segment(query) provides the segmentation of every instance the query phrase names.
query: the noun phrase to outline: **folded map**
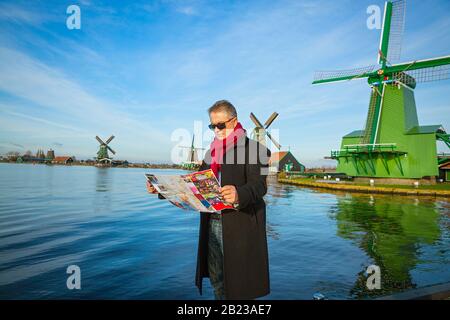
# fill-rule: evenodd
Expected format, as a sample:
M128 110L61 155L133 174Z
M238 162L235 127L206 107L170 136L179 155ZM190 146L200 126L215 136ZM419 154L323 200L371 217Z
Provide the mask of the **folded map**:
M171 175L145 174L148 180L160 194L173 204L178 207L183 209L204 212L217 212L226 209L235 209L232 204L226 203L220 193L220 185L212 170L208 169L203 171L196 172L184 175Z

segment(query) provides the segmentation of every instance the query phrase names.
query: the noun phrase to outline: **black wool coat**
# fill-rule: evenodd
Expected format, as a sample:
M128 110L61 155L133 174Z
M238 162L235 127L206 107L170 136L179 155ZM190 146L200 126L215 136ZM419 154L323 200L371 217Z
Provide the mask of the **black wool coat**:
M237 190L239 202L238 210L222 210L222 218L224 261L224 283L225 299L251 299L267 295L270 291L268 251L266 231L266 205L263 198L267 190L268 161L271 153L265 146L243 135L234 147L226 152L221 169L221 186L234 185ZM201 211L196 274L195 282L201 294L203 278L208 277L208 229L210 213ZM210 169L210 154L209 149L199 170Z

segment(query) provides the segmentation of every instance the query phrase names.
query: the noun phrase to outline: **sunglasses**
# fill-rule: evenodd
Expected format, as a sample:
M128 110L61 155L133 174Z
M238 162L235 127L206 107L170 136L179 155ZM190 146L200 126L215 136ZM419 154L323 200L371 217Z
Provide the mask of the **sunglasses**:
M215 124L210 124L208 125L209 129L214 130L215 128L219 128L217 129L222 130L226 128L226 123L227 123L237 117L232 117L232 118L224 122L219 123Z

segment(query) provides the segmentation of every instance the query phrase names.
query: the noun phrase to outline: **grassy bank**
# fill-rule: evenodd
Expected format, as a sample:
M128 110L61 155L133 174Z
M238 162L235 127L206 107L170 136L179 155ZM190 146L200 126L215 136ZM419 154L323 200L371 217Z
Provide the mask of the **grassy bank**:
M278 182L282 183L317 188L324 188L333 190L337 190L353 192L368 193L398 194L403 195L411 195L415 196L418 195L429 196L450 197L450 184L446 183L431 185L421 185L417 187L405 185L380 185L372 186L347 182L349 183L334 183L320 182L307 178L287 178L280 176Z

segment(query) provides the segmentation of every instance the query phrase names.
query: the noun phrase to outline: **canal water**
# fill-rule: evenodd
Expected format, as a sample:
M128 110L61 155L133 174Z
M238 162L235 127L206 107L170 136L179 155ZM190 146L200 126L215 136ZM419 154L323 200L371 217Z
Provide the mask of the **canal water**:
M123 168L103 168L72 166L54 166L19 164L0 164L0 299L213 299L213 294L208 279L204 280L204 294L200 296L194 284L199 218L197 213L183 211L146 193L144 173L154 172L176 174L182 171ZM267 224L270 264L271 292L266 299L312 299L314 293L320 292L330 299L354 299L367 298L450 281L450 205L449 201L422 198L326 192L281 184L271 181L266 199L268 207ZM381 290L368 290L366 286L366 268L371 265L380 266ZM66 285L67 269L71 265L78 265L81 271L81 290L69 290Z

